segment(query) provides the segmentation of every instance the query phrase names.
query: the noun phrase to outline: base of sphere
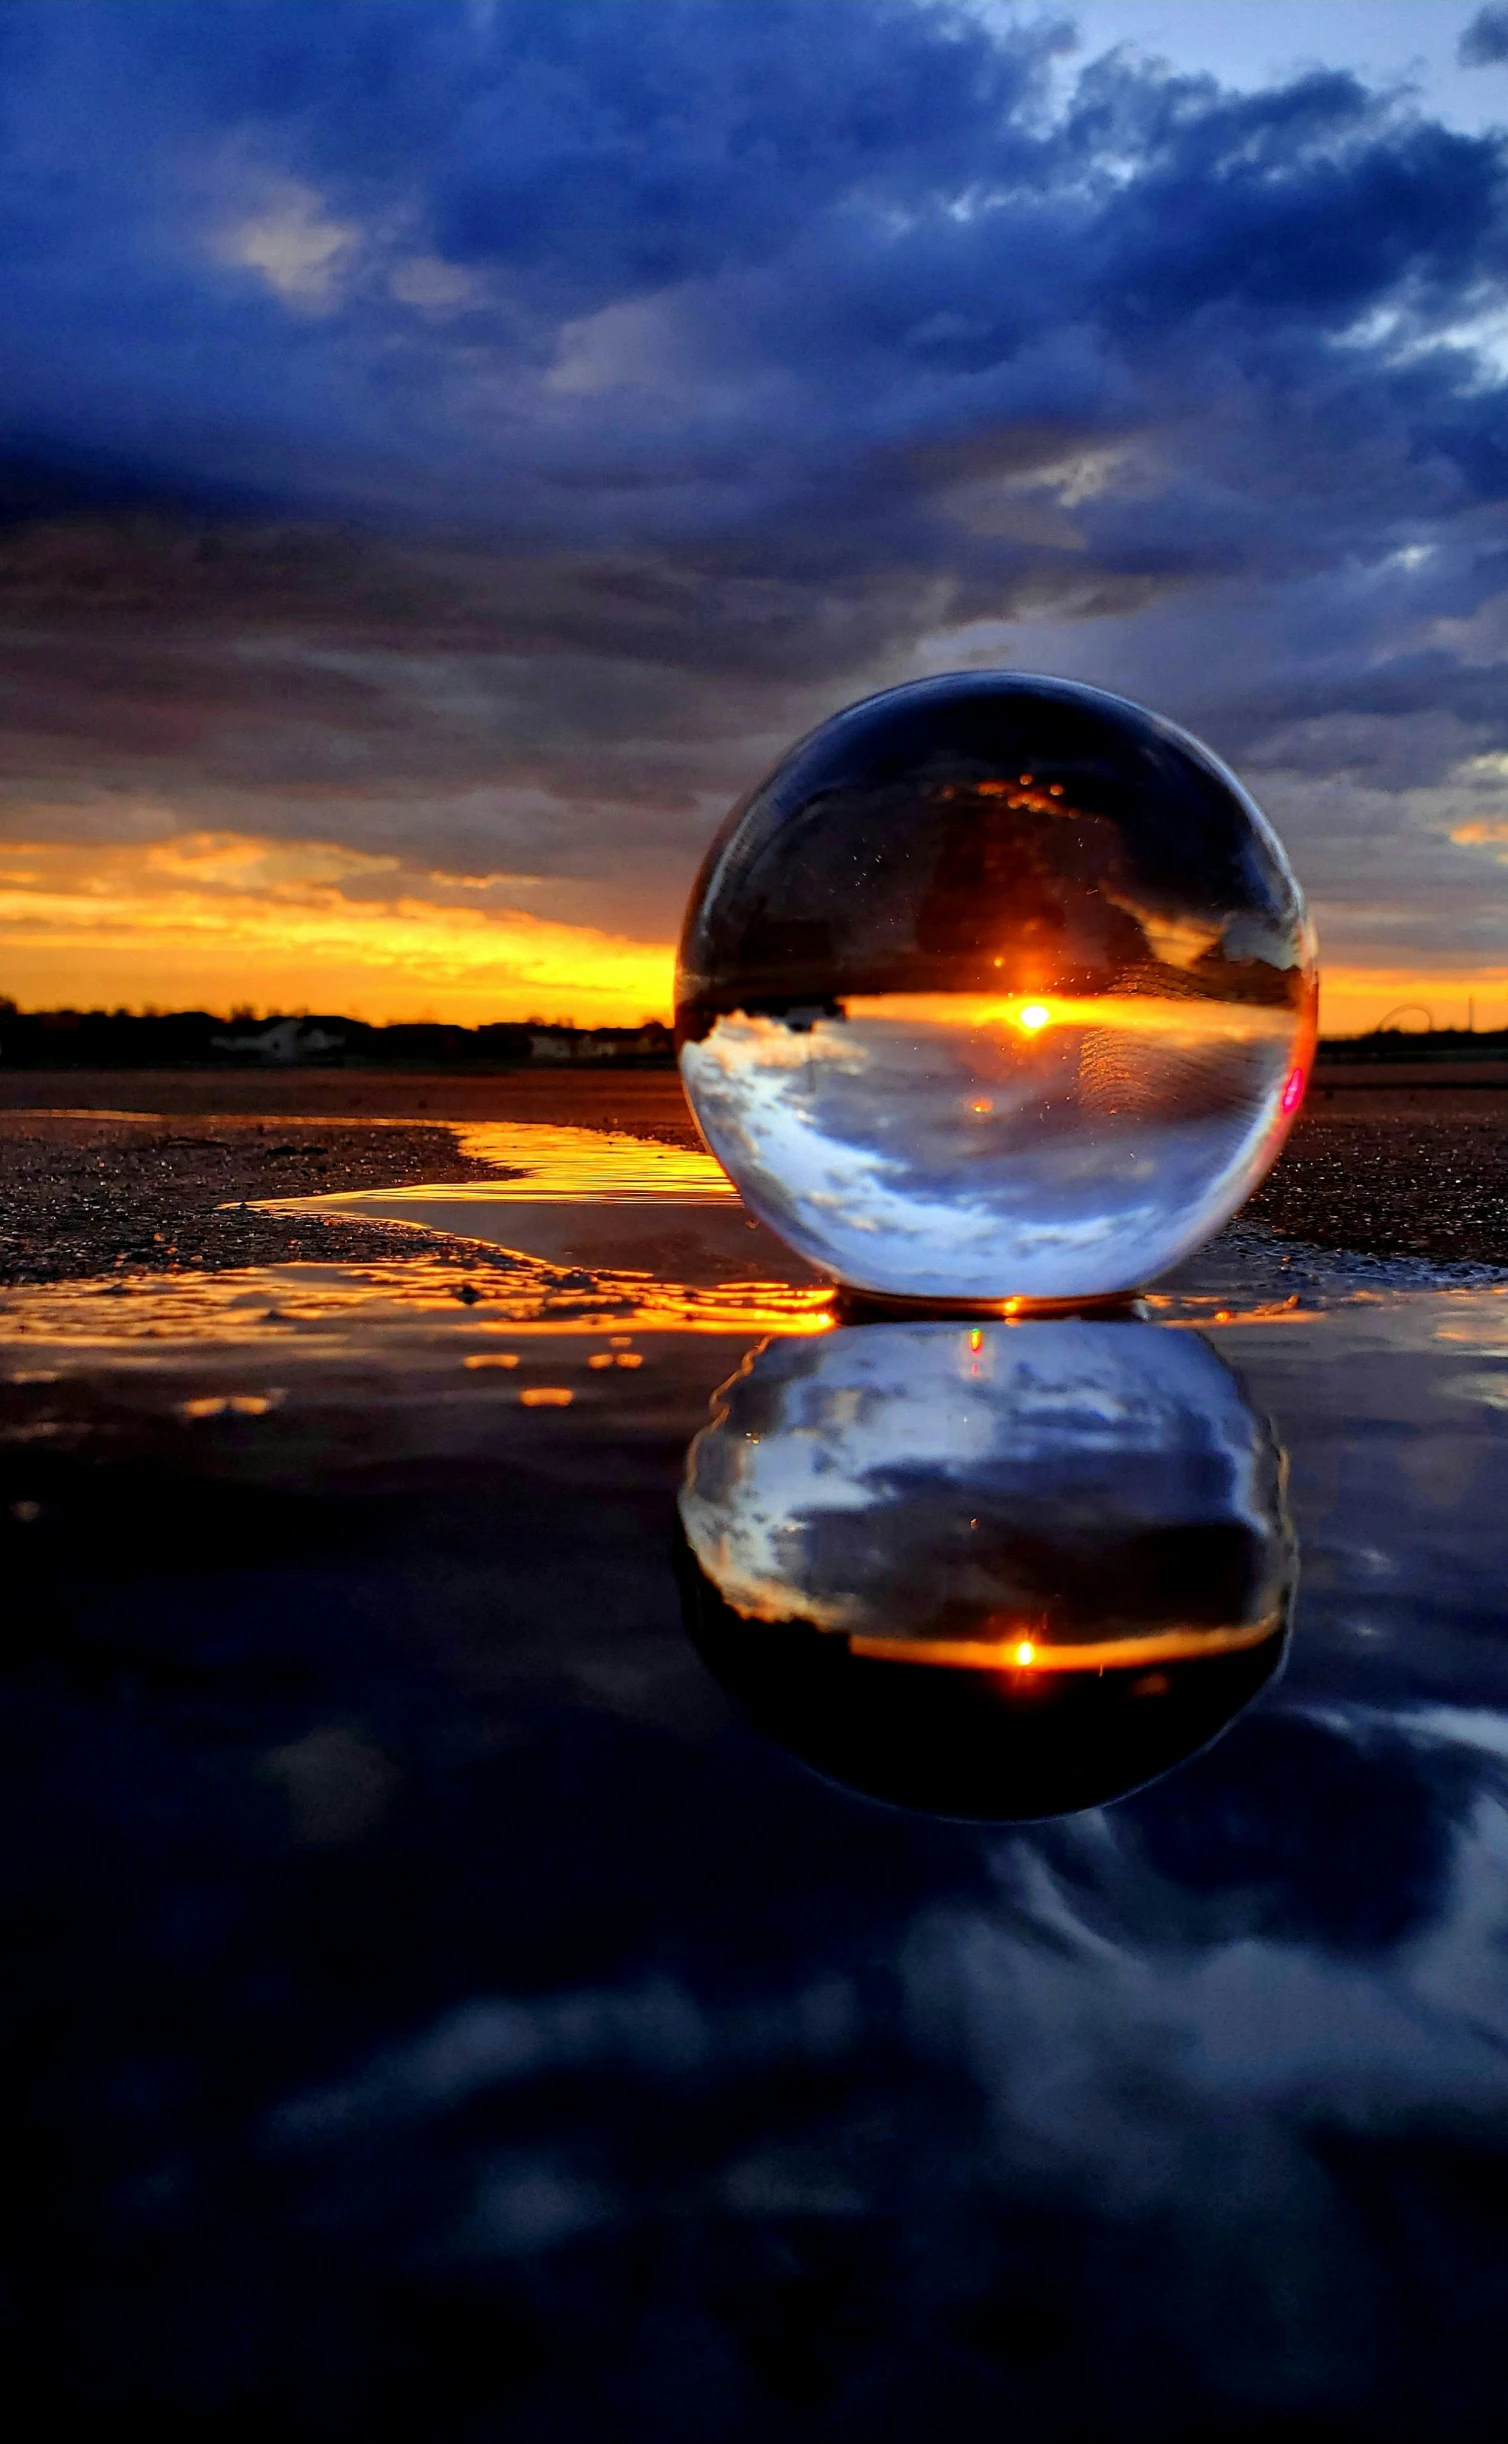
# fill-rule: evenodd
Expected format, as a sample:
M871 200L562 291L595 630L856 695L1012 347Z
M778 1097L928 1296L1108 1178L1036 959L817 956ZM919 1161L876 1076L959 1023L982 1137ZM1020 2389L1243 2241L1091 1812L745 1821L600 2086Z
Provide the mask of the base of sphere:
M1083 1317L1101 1321L1146 1320L1149 1312L1144 1295L1135 1291L1061 1298L1004 1297L989 1299L952 1299L877 1292L840 1284L835 1286L834 1313L842 1324L858 1324L867 1321L1026 1321Z

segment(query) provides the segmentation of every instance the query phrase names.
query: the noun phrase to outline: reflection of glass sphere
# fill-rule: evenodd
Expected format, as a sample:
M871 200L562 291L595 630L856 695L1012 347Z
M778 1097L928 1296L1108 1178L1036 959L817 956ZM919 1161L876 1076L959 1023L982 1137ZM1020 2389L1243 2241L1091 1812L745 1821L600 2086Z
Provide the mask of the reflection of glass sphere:
M968 1328L941 1322L873 1325L769 1343L715 1396L713 1421L692 1443L681 1500L688 1625L710 1667L764 1728L806 1760L873 1794L959 1816L1029 1817L1093 1805L1140 1784L1208 1742L1271 1675L1283 1650L1295 1565L1277 1448L1228 1368L1196 1335L1147 1323L1077 1320Z
M937 1299L1078 1298L1127 1290L1164 1270L1218 1229L1270 1167L1301 1095L1314 1042L1314 953L1299 891L1274 834L1234 778L1190 736L1125 701L1069 683L988 672L913 683L858 704L805 739L731 817L708 854L686 918L677 979L677 1030L684 1083L703 1133L756 1215L820 1269L877 1294Z

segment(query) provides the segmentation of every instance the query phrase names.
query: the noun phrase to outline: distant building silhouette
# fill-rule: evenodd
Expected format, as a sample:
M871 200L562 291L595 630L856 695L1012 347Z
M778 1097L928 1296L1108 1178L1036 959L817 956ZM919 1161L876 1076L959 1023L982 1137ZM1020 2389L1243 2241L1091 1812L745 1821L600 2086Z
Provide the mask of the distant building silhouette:
M211 1038L211 1050L248 1057L274 1065L289 1065L319 1059L345 1050L346 1035L333 1033L315 1021L290 1018L276 1021L258 1033L235 1036L218 1035Z
M471 1028L439 1023L402 1023L381 1027L337 1014L271 1015L261 1022L228 1027L225 1020L202 1010L163 1014L72 1010L21 1012L13 1002L0 997L0 1066L10 1070L208 1068L243 1066L396 1067L436 1071L497 1070L539 1065L661 1067L673 1064L672 1032L656 1019L635 1026L588 1029L539 1021L501 1022Z

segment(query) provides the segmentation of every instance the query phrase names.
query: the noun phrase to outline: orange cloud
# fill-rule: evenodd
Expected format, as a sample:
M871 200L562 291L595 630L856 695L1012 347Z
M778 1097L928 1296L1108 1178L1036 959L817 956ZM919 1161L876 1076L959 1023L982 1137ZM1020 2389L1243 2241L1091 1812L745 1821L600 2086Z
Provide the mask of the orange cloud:
M1448 835L1454 844L1475 846L1508 844L1508 823L1501 820L1474 820L1454 827Z
M331 843L281 842L251 835L204 832L108 847L49 844L0 846L0 990L26 1006L307 1007L381 1020L441 1018L467 1024L536 1014L572 1016L582 1023L630 1022L670 1012L674 947L544 919L490 898L528 878L443 876ZM466 904L453 904L446 894L464 890Z
M674 946L533 916L514 904L528 876L442 872L331 842L286 842L250 833L204 831L112 845L0 844L0 990L25 1006L129 1006L338 1010L373 1020L439 1018L467 1024L539 1014L604 1024L670 1015ZM1479 1028L1508 1023L1508 966L1476 971L1330 965L1323 968L1321 1024L1332 1035L1365 1031L1402 1002L1425 1004L1439 1025L1464 1025L1471 995Z

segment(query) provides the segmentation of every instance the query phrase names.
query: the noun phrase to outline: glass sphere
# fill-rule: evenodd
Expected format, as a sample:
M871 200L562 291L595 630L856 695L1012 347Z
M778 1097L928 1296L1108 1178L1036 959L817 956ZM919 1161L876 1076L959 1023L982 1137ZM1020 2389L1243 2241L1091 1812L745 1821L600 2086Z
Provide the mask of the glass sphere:
M958 1817L1031 1818L1099 1804L1144 1783L1209 1743L1271 1677L1283 1655L1297 1565L1278 1446L1231 1371L1196 1334L1148 1323L1071 1319L965 1328L941 1322L869 1325L768 1343L715 1395L712 1422L691 1445L681 1497L683 1595L690 1634L710 1668L761 1727L806 1761L868 1794Z
M918 681L864 701L818 728L731 815L708 853L685 920L676 983L681 1076L701 1131L754 1214L817 1268L862 1291L930 1300L1079 1299L1129 1290L1164 1271L1212 1235L1272 1164L1302 1093L1314 1047L1314 946L1299 890L1274 833L1234 777L1197 740L1136 705L1075 683L990 671Z

